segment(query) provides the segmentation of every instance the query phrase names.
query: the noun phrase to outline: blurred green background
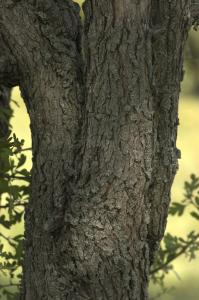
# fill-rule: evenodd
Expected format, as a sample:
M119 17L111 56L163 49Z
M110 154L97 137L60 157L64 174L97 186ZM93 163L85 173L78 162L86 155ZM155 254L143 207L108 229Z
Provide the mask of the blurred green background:
M189 37L185 53L185 75L182 87L179 108L180 125L178 131L177 147L182 151L182 158L179 162L179 170L176 176L172 191L172 201L180 201L183 197L183 189L184 181L188 179L189 176L192 172L199 176L199 88L199 32L191 31ZM178 258L174 263L175 269L174 273L169 274L166 281L168 286L176 286L172 293L163 295L153 299L168 300L174 300L178 299L183 300L199 300L199 252L197 259L189 262L183 257ZM24 139L25 143L24 147L27 148L31 146L31 139L29 125L29 118L24 103L20 96L20 92L18 88L13 89L12 98L19 103L19 108L13 103L14 116L11 121L13 128L13 130L20 139ZM188 213L181 218L169 217L168 221L167 230L171 233L183 236L184 237L190 230L194 229L199 230L197 221L188 217ZM28 156L27 167L31 169L31 153L26 153ZM156 295L157 286L151 286L150 289L152 295ZM15 227L18 232L23 231L23 224L20 224ZM0 283L3 283L4 279L0 277Z

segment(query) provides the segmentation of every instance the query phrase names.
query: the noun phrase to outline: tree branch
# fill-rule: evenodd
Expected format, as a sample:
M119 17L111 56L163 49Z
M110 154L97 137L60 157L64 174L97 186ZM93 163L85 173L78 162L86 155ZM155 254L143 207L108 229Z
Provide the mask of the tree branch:
M151 269L150 275L152 275L156 273L161 270L162 270L167 266L173 261L180 256L185 253L185 252L191 245L197 241L198 238L199 240L199 234L197 234L192 240L183 247L182 248L181 250L172 257L165 262L165 263L156 268L152 270Z
M191 16L193 20L193 24L199 24L199 0L192 0L191 11Z
M13 154L16 154L27 151L32 151L32 149L30 146L29 148L25 148L18 150L14 151Z
M20 72L20 89L30 116L32 134L33 150L32 189L26 212L27 220L32 220L35 207L39 208L38 225L34 224L34 234L32 234L33 229L30 222L26 222L25 237L28 245L32 244L35 234L39 237L39 228L45 228L46 223L61 213L63 215L71 200L71 182L76 180L76 173L74 169L81 169L80 165L76 158L80 145L81 121L83 112L84 98L82 58L80 46L81 25L78 6L70 0L17 1L13 8L6 5L14 1L0 0L0 31L6 32L4 46L12 49L17 61ZM25 271L24 282L29 279L34 280L31 270L36 262L32 258L31 252L27 249L24 260L24 265L29 264ZM52 249L52 241L43 243L44 239L39 239L41 252L45 254L45 249ZM37 290L33 291L27 285L24 289L32 299L37 299ZM54 275L49 274L46 287L42 293L47 295L47 290ZM56 281L61 300L61 284ZM34 253L37 257L38 250L35 246ZM46 285L43 278L40 285ZM54 257L56 251L52 255L52 265ZM47 234L42 229L42 236Z
M0 178L6 179L4 178L9 179L14 179L21 180L30 181L31 177L27 176L20 176L14 175L0 174Z
M21 204L23 203L19 204L15 204L14 207L24 207L27 205L25 203ZM9 205L0 205L0 209L6 209L10 207Z
M151 264L153 261L153 257L159 243L164 235L170 198L170 191L178 166L179 151L176 147L176 141L178 121L178 106L180 86L180 82L182 79L183 55L187 34L190 28L190 24L188 14L190 7L189 1L184 5L185 1L180 0L175 1L152 1L152 8L151 19L154 29L159 28L169 33L164 35L164 39L161 30L152 38L152 45L153 59L151 62L153 66L153 72L151 85L153 93L155 111L153 116L154 124L153 132L157 138L154 144L154 150L155 152L152 164L153 171L147 196L149 203L151 203L150 212L151 220L149 224L148 235L148 239L150 250L150 254ZM174 18L170 17L173 15L177 16ZM175 28L175 35L174 33L172 28ZM160 2L165 4L160 6Z

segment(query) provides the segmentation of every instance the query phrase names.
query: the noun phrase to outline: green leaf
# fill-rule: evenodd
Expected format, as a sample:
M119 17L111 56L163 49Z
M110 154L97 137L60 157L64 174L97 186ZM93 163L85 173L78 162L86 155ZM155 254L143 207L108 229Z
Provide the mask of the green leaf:
M197 205L199 206L199 197L195 197L195 201ZM199 207L198 207L198 208L199 208Z
M9 186L9 192L12 196L14 200L16 200L20 197L19 192L20 194L20 187L16 185L11 185L13 186Z
M11 222L5 219L5 215L1 215L3 216L0 216L0 225L4 226L7 230L8 229L11 227Z
M21 167L23 164L24 166L24 164L26 161L26 156L23 154L21 154L18 161L17 168Z
M189 214L191 214L191 216L197 220L199 220L199 214L193 211Z
M178 216L182 216L186 207L186 205L176 202L175 201L169 209L169 214L171 215L175 215L177 214Z
M173 254L178 247L179 246L178 239L176 236L173 236L169 233L167 233L164 238L165 247L168 252L169 252L169 255Z

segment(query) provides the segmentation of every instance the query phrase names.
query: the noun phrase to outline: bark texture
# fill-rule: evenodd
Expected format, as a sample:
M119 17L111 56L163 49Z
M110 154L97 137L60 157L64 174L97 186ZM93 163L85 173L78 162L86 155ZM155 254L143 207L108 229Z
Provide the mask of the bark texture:
M192 23L192 24L198 26L199 24L199 0L192 0L191 10L190 15L191 13Z
M24 275L21 300L51 299L62 300L146 300L149 269L156 249L164 233L170 196L171 185L177 169L177 159L180 153L176 148L178 98L182 76L183 54L184 45L192 19L190 15L192 1L178 0L169 1L147 0L136 1L124 0L87 0L84 5L85 20L82 26L80 19L78 6L69 0L30 0L22 1L0 0L0 34L5 50L0 57L0 83L9 83L9 87L19 84L30 115L33 149L32 194L26 213Z
M0 113L2 110L2 114L0 119L0 138L4 137L7 135L9 127L9 119L11 114L10 103L10 90L9 88L4 86L0 86ZM3 114L4 117L2 117ZM6 114L5 112L6 109Z

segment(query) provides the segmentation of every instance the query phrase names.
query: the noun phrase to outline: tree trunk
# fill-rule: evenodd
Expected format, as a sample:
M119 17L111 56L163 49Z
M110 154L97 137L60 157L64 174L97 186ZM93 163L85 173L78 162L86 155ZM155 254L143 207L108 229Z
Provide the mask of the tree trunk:
M176 136L178 121L177 111L182 73L183 49L190 23L190 1L184 0L142 0L138 1L122 0L87 0L84 6L85 21L83 26L80 20L78 6L69 0L35 0L17 1L0 0L0 33L6 50L2 55L3 68L0 83L19 84L30 115L33 149L32 192L25 219L25 246L24 273L21 300L51 299L62 300L146 300L149 269L156 249L164 233L170 196L171 185L176 171L179 152L176 148Z

